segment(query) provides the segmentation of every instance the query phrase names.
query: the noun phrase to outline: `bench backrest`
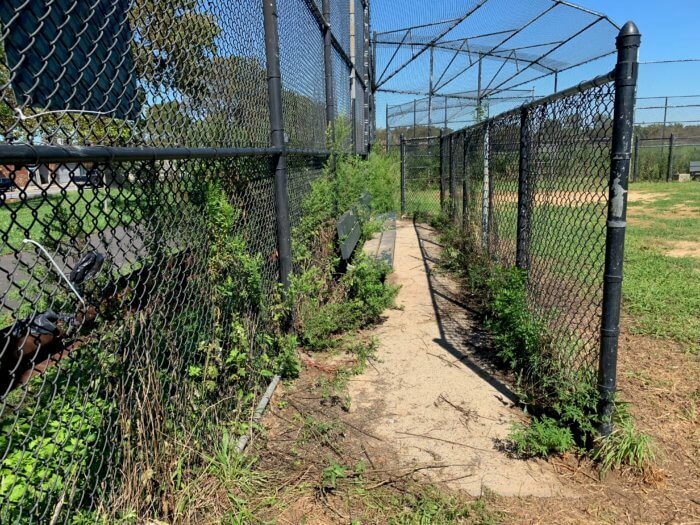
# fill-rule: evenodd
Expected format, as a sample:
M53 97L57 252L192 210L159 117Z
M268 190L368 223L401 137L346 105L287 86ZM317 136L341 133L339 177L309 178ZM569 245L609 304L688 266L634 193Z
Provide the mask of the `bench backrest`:
M340 246L341 256L345 261L349 260L360 239L362 228L359 216L362 211L369 211L371 207L371 196L368 192L364 192L360 197L357 206L345 212L337 221L337 230ZM357 209L364 208L364 210Z
M344 213L337 222L337 229L340 245L341 257L345 260L349 260L352 253L357 245L361 235L362 227L355 211L351 209Z
M688 170L692 173L696 172L700 172L700 161L691 161L690 164L690 170Z

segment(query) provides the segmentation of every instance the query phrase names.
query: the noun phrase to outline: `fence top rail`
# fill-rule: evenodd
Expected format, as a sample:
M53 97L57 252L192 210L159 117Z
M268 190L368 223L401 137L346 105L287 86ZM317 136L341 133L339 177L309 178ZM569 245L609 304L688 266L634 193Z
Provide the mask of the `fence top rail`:
M213 159L246 156L270 156L285 152L293 155L328 156L329 152L325 151L299 148L280 148L276 147L258 148L226 148L204 147L199 148L177 147L120 147L98 146L42 145L19 144L0 144L0 155L3 165L20 164L100 162L156 161L160 160Z
M591 89L605 85L613 81L615 77L615 70L612 71L558 92L522 105L492 117L484 121L465 128L460 129L444 136L447 137L473 129L477 129L492 122L510 117L523 111L539 107L562 99L572 95L585 92Z
M431 135L433 136L417 137L404 137L404 142L408 143L411 142L423 142L427 141L436 140L440 138L440 136L438 135Z

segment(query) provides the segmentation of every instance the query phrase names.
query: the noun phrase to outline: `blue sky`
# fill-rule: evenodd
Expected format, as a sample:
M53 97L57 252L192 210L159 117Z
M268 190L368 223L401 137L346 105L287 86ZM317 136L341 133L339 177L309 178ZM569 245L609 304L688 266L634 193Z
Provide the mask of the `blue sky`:
M621 27L627 20L633 20L639 27L643 37L639 61L669 60L683 58L700 58L700 0L571 0L572 2L594 11L603 13ZM700 95L700 62L696 63L640 65L638 97L656 97L686 95ZM614 66L614 57L609 58L560 74L558 87L561 89L609 71ZM413 97L377 94L377 126L382 129L385 125L385 107L387 103L394 104L405 102ZM546 79L535 84L538 97L553 92L553 80ZM657 118L647 112L653 121ZM529 0L512 0L518 2Z
M606 14L620 26L627 20L634 20L643 36L642 46L640 50L640 61L651 61L684 58L700 58L700 0L580 0L575 3ZM662 65L642 65L640 69L639 96L693 95L700 94L700 62L693 63Z

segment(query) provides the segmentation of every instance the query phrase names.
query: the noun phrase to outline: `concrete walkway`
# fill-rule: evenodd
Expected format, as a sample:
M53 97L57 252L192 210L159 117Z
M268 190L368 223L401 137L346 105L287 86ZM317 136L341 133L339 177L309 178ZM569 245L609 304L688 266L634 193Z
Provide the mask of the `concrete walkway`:
M478 496L487 488L501 495L544 496L565 495L550 466L545 461L525 461L509 458L499 444L508 434L512 423L523 418L521 410L512 407L512 396L508 388L479 356L484 340L468 307L460 302L459 285L449 276L435 267L441 248L431 228L400 220L397 224L394 263L396 283L402 286L397 302L402 309L389 311L387 321L373 331L380 343L375 364L350 383L351 411L367 431L383 441L370 440L366 445L379 453L389 445L405 466L430 465L437 468L422 470L434 481L444 482L453 488Z

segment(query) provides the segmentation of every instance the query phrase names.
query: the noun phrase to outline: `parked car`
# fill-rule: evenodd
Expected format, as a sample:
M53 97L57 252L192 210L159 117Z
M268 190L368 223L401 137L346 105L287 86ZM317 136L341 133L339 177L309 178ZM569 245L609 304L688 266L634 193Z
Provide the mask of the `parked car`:
M5 194L5 192L9 191L15 188L16 186L14 182L10 179L6 177L0 177L0 194Z
M85 174L79 173L75 173L71 178L72 182L79 186L89 186L97 188L102 186L103 182L102 177L99 171L95 169L91 169Z

